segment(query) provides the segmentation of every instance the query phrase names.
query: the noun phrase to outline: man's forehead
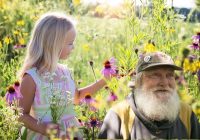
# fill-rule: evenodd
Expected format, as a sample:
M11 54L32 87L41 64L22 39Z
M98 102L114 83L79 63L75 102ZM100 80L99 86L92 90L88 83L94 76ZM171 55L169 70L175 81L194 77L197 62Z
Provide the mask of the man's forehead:
M163 67L157 66L159 67L156 67L149 69L143 72L148 72L146 73L153 72L174 72L174 69L170 67L165 66L167 67L165 67L161 66Z

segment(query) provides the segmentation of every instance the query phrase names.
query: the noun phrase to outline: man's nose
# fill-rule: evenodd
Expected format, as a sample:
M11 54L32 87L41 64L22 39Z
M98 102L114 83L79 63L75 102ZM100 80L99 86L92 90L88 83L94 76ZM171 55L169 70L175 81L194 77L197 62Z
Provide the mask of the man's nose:
M165 76L161 76L163 77L160 77L159 85L162 86L166 87L166 85L167 87L169 83L169 79Z

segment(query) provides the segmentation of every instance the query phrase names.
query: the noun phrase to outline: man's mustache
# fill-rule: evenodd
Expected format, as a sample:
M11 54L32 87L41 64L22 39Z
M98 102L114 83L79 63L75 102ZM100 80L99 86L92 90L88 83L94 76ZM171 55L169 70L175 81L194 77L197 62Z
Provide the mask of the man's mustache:
M175 89L165 88L156 88L151 90L156 93L157 92L173 92L174 90Z

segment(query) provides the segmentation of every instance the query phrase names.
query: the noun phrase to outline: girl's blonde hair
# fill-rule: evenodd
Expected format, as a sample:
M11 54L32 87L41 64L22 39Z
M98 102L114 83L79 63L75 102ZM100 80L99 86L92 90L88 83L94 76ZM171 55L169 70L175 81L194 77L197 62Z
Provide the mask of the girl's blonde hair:
M32 32L31 38L29 43L28 45L27 52L24 63L20 72L19 77L21 79L27 70L31 68L36 67L40 74L41 73L45 71L49 71L51 72L55 70L62 50L65 45L64 42L65 41L67 32L72 28L74 28L73 22L65 15L61 13L48 13L42 16L36 23Z

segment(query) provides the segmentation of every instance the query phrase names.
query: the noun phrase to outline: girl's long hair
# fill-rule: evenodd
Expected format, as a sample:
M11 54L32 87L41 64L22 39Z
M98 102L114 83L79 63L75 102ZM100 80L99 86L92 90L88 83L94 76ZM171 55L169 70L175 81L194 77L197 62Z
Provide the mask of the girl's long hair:
M19 74L19 78L21 79L27 70L36 67L40 74L41 73L45 71L49 71L51 72L55 70L57 66L61 52L61 51L65 45L64 42L65 41L67 32L72 28L74 28L73 22L65 15L61 13L48 13L44 15L36 22L36 23L32 32L31 38L28 45L27 50L26 56L21 70Z

